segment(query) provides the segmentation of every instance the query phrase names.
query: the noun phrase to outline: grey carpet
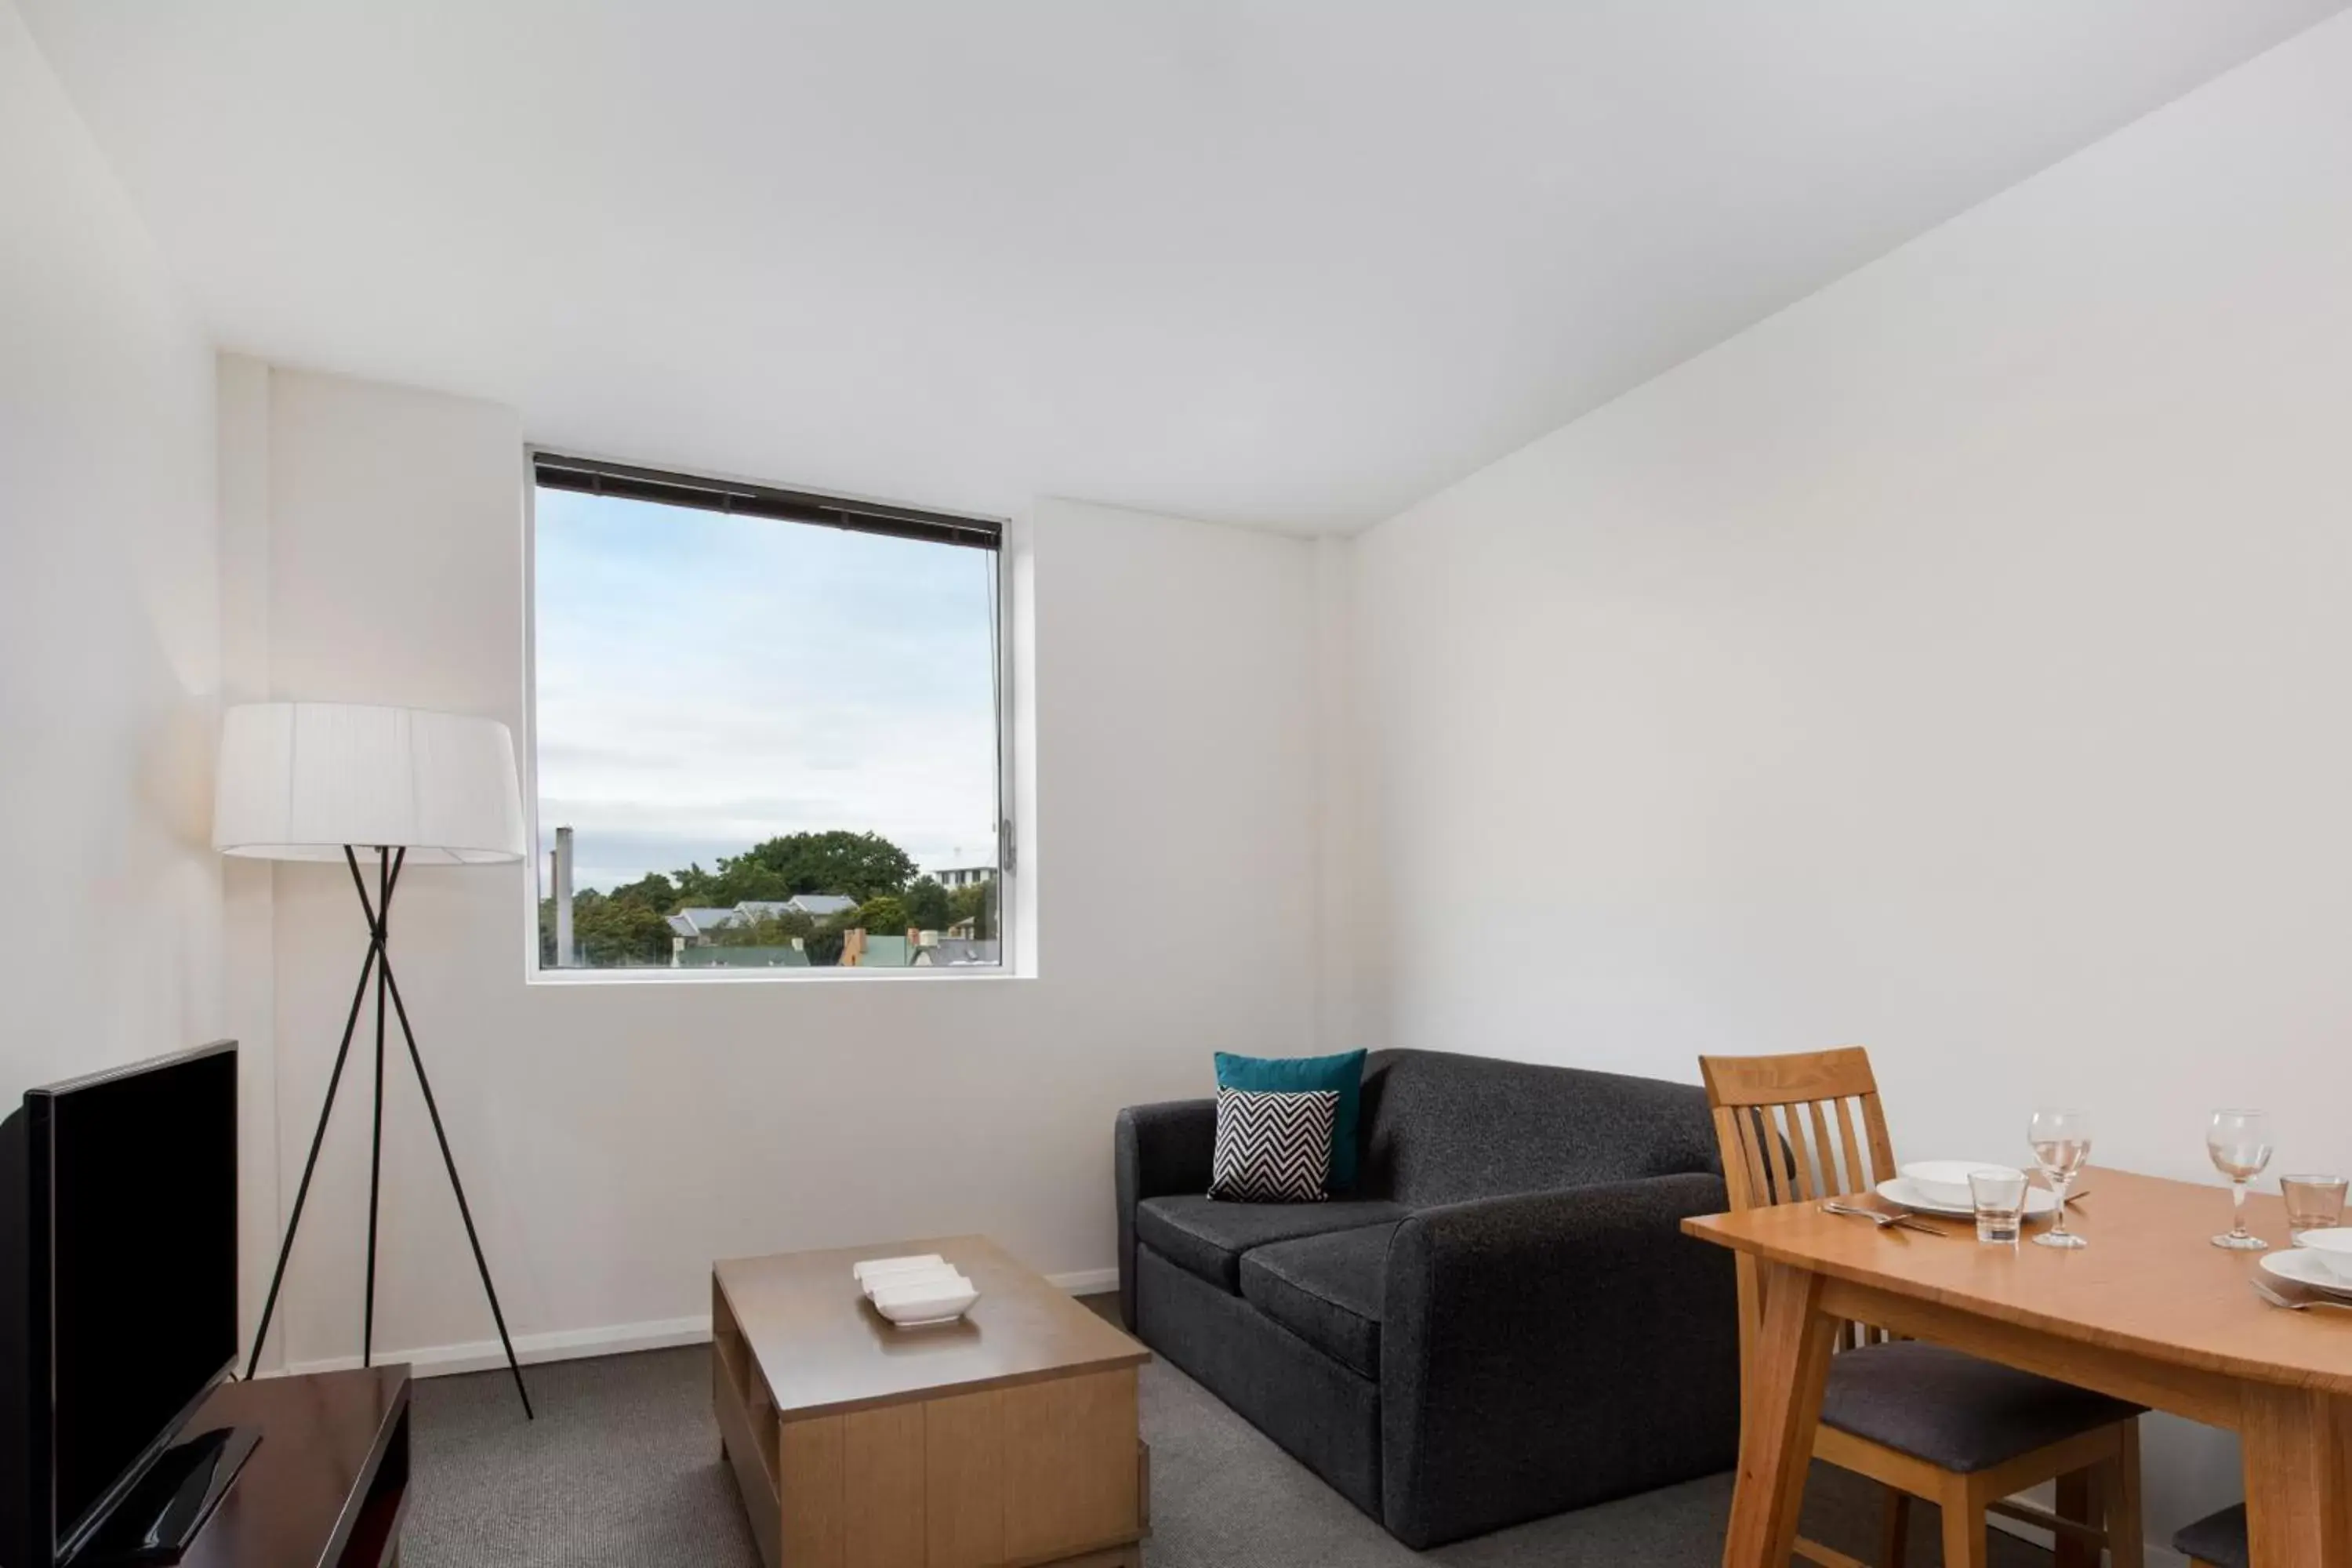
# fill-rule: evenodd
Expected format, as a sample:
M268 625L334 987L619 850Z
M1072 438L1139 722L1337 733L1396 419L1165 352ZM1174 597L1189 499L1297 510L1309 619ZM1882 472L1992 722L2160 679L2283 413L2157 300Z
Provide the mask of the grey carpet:
M758 1568L759 1561L709 1415L709 1351L694 1348L540 1365L529 1371L540 1420L525 1424L504 1373L424 1380L415 1388L413 1434L415 1473L402 1560L406 1568ZM1465 1568L1565 1568L1601 1563L1716 1568L1731 1491L1727 1476L1708 1479L1417 1554L1396 1542L1182 1373L1157 1362L1142 1370L1142 1421L1153 1451L1153 1534L1144 1552L1150 1568L1371 1568L1426 1561ZM1807 1500L1806 1532L1866 1560L1874 1554L1878 1515L1875 1489L1847 1474L1817 1466ZM1994 1532L1995 1568L2047 1568L2049 1554ZM1935 1509L1916 1506L1913 1564L1937 1564Z

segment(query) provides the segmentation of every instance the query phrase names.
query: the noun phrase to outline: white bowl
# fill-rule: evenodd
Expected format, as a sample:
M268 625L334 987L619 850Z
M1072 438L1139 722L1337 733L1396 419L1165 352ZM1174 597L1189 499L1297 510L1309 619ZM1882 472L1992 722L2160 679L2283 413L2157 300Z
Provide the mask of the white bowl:
M958 1275L946 1279L932 1278L918 1283L879 1286L869 1293L874 1306L885 1318L900 1326L942 1322L960 1318L977 1301L981 1293L969 1279Z
M1900 1165L1899 1173L1920 1195L1934 1202L1956 1208L1974 1209L1974 1199L1969 1178L1975 1172L2018 1174L2014 1168L1990 1162L1966 1161L1926 1161Z
M2297 1238L2302 1247L2317 1258L2336 1281L2352 1288L2352 1227L2337 1227L2303 1232Z

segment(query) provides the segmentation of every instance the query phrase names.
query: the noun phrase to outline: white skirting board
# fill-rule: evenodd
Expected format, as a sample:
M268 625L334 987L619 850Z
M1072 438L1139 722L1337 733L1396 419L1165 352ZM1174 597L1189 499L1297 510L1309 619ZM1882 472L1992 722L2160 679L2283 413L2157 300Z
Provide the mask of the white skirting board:
M1048 1282L1070 1294L1079 1296L1111 1292L1118 1289L1118 1276L1117 1267L1047 1276Z
M525 1364L629 1352L706 1342L710 1336L710 1319L702 1316L519 1336L514 1342L518 1359ZM374 1358L379 1363L407 1363L419 1377L474 1373L504 1367L506 1358L497 1339L421 1348L380 1350ZM1048 1276L1049 1283L1073 1295L1089 1295L1117 1289L1118 1269L1109 1268ZM357 1368L362 1363L357 1354L293 1363L268 1375L304 1374Z
M703 1316L519 1336L514 1342L518 1359L525 1364L664 1348L707 1342L710 1335L710 1317ZM505 1356L498 1339L410 1349L379 1348L373 1359L379 1363L407 1363L419 1377L480 1372L505 1366ZM291 1363L281 1370L288 1374L304 1374L353 1369L362 1364L356 1354Z

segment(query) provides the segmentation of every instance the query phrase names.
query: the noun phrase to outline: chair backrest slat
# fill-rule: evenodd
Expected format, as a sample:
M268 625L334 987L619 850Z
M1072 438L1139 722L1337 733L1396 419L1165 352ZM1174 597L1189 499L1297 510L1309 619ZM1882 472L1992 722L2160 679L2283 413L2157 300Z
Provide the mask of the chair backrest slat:
M1817 1200L1832 1194L1825 1189L1821 1175L1816 1172L1799 1105L1783 1105L1777 1112L1782 1140L1789 1150L1792 1182L1789 1192L1795 1201Z
M1827 1196L1851 1189L1847 1183L1850 1179L1842 1173L1837 1163L1836 1147L1832 1142L1823 1102L1815 1100L1805 1107L1810 1121L1810 1131L1819 1165L1823 1186L1819 1195Z
M1878 1096L1874 1089L1862 1100L1862 1104L1870 1152L1875 1173L1872 1182L1892 1178L1896 1173L1895 1159Z
M1866 1050L1846 1047L1821 1052L1759 1058L1703 1057L1700 1060L1733 1211L1864 1194L1895 1172L1892 1146ZM1753 1260L1744 1254L1738 1258L1742 1349L1745 1353L1763 1312ZM1855 1342L1866 1342L1876 1333L1855 1325ZM1838 1131L1833 1142L1831 1129L1832 1116Z
M1746 1112L1719 1105L1711 1110L1731 1204L1735 1212L1757 1205L1756 1193L1760 1189L1763 1171L1752 1140L1743 1135L1738 1122Z
M1858 1189L1867 1179L1871 1169L1864 1163L1856 1133L1853 1113L1848 1098L1839 1098L1834 1102L1846 1170L1846 1182L1850 1188Z

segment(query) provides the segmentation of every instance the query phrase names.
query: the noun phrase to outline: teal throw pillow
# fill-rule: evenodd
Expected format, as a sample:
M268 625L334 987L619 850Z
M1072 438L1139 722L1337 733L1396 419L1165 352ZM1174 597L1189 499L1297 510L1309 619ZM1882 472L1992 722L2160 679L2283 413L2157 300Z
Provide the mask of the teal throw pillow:
M1328 1090L1338 1093L1327 1187L1334 1192L1352 1189L1357 1179L1357 1151L1362 1067L1367 1053L1361 1049L1330 1056L1285 1058L1259 1058L1222 1052L1214 1056L1218 1089L1262 1092L1307 1093Z

